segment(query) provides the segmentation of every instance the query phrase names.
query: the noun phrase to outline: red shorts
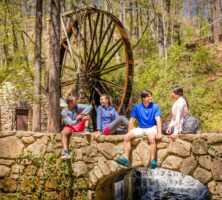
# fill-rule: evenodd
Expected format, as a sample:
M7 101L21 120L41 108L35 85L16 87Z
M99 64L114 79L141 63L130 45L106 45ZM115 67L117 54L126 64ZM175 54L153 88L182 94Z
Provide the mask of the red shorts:
M83 132L85 128L85 122L87 121L81 121L81 122L75 125L68 125L64 128L68 128L72 133L75 132Z

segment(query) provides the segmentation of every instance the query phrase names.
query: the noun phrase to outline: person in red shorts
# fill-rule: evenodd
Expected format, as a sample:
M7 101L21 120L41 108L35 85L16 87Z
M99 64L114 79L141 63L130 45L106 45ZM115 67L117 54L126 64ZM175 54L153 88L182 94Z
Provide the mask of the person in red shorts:
M69 155L68 147L67 136L75 132L80 132L89 133L89 122L90 118L89 113L91 112L92 108L92 106L87 104L77 104L77 98L74 96L70 96L66 99L67 107L63 109L61 113L65 126L61 133L62 143L64 151L62 154L61 159L70 159L71 157L70 153Z

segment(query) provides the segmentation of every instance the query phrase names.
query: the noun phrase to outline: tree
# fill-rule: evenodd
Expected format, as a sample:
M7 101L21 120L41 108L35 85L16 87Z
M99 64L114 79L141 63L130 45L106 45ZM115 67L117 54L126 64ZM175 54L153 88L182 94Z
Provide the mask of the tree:
M159 56L162 56L164 53L164 28L163 13L162 15L163 9L163 0L158 0L158 7L159 5L158 10L158 42Z
M43 0L36 0L36 13L35 32L35 59L34 78L34 94L33 113L33 121L32 130L35 131L41 131L41 56L42 36L42 20L43 4Z
M48 131L54 133L58 133L60 130L60 110L59 106L60 94L60 0L50 0L50 23L49 27L50 37L50 60L49 81L49 110L48 127Z

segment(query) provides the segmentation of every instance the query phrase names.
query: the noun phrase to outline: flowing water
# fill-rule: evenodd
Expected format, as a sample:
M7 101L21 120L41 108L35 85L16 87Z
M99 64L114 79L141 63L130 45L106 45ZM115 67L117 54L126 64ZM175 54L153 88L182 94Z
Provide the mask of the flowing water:
M133 178L132 184L134 185L133 200L209 200L209 195L208 188L200 182L192 177L175 171L159 168L152 170L153 169L137 168L132 174Z

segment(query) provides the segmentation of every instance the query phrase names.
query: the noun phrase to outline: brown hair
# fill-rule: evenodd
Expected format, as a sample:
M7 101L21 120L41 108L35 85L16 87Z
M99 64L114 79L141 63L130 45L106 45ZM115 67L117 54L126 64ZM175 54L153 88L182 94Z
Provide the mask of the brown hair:
M75 96L68 96L66 99L66 103L69 104L72 102L73 102L73 98L78 98Z
M141 96L140 94L141 98L142 101L143 99L144 98L150 95L152 96L152 92L148 90L143 90L145 91L141 92Z
M108 99L108 105L112 105L112 103L109 95L105 94L103 94L99 97L105 97L103 98Z
M177 95L181 97L183 97L186 102L188 108L189 108L189 104L186 97L185 97L183 92L183 88L179 86L174 86L176 87L173 87L172 91Z

